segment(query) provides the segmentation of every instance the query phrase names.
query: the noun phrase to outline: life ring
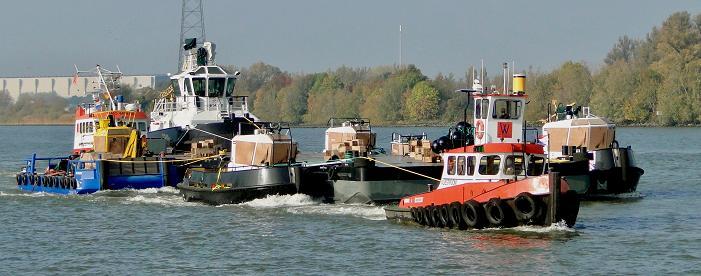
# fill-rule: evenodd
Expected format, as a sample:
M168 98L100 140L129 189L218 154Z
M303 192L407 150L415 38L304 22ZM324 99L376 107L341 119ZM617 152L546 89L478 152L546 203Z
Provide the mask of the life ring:
M439 214L438 219L439 217L440 222L443 227L452 228L453 225L451 219L450 221L449 213L449 209L448 205L445 204L438 207Z
M431 227L435 225L433 220L432 219L432 211L433 207L429 206L425 207L424 207L422 211L422 215L424 223L424 225Z
M460 203L456 201L457 202L452 202L448 207L449 214L448 217L452 226L459 229L464 229L466 228L464 223L461 218L461 205Z
M485 130L484 122L481 120L477 120L475 128L475 135L477 139L482 139L484 136Z
M433 226L438 227L444 227L443 221L441 219L441 215L440 206L435 206L431 208L431 215L433 222Z
M540 206L536 200L534 199L533 195L527 192L523 192L514 197L514 209L517 219L528 222L539 216L541 210Z
M507 226L510 221L510 212L511 208L509 208L505 201L498 198L492 198L486 203L485 208L487 220L493 225L498 226Z
M485 220L483 208L481 208L480 203L474 200L470 200L463 203L461 207L461 218L467 227L472 228L481 228L485 224Z

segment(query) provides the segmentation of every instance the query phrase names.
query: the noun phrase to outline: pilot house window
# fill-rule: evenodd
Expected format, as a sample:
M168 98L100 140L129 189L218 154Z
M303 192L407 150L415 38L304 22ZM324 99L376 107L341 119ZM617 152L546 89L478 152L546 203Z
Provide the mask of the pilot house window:
M233 92L235 84L235 78L229 78L227 79L226 90L226 96L229 97L233 95Z
M512 100L500 99L495 101L494 109L492 113L492 118L505 119L517 119L520 117L521 109L522 109L520 100Z
M465 156L459 156L457 160L457 174L460 175L464 175L465 173Z
M448 175L455 175L456 171L456 163L455 161L456 157L454 156L449 156L447 160L447 171Z
M171 83L173 87L173 89L177 94L180 90L180 88L178 80L171 80Z
M475 167L475 157L473 156L468 156L467 159L467 175L474 175Z
M542 174L544 170L545 163L545 159L543 157L531 156L529 159L527 170L527 174L530 176L537 176Z
M198 96L202 97L206 96L205 91L205 79L203 78L193 78L192 80L193 84L193 88L196 96Z
M225 79L223 78L210 78L208 84L208 96L213 97L219 97L223 95L224 91Z
M479 170L479 174L484 175L496 175L499 171L499 170L501 159L498 155L491 155L489 156L484 156L480 159Z
M513 155L509 156L508 155L505 159L504 174L509 175L521 175L523 172L523 156Z
M489 100L487 99L483 99L482 102L481 107L482 111L481 118L483 119L487 119L487 116L489 108Z

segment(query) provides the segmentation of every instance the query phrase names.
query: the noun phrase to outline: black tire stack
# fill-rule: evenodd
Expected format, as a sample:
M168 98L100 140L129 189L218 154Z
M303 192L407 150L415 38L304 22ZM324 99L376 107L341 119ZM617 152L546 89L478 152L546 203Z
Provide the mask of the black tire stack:
M546 206L543 197L536 197L528 193L522 193L512 199L505 199L493 198L485 203L480 203L474 200L469 200L462 203L456 201L449 204L424 206L411 208L411 215L414 221L418 224L430 227L448 228L464 230L469 229L478 229L488 227L511 227L519 225L542 224L545 217Z

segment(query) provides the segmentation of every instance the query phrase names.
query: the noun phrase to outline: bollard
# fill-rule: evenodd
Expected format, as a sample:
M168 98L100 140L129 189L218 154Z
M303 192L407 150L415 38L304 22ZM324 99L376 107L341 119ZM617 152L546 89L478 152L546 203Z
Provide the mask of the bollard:
M561 178L559 172L549 172L549 192L550 190L548 205L548 209L546 221L546 226L554 223L558 222L559 216L558 211L559 211L561 188Z

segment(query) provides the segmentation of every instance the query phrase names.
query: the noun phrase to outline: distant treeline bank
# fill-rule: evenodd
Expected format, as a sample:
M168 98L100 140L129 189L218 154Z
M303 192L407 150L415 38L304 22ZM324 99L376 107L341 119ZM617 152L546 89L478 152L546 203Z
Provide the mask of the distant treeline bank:
M620 37L609 52L600 68L592 68L583 62L567 61L549 73L530 68L522 72L527 75L527 91L530 100L525 118L534 123L546 119L548 106L553 101L590 106L593 113L624 125L658 125L665 126L696 125L701 123L701 14L693 16L687 12L678 12L667 18L660 27L655 27L643 38ZM454 91L472 85L472 72L479 68L468 67L464 76L439 74L431 79L414 66L381 66L369 68L351 68L346 66L320 73L289 73L269 64L257 63L247 68L232 68L242 72L236 87L236 95L249 95L249 106L256 115L267 121L285 121L300 125L323 125L331 117L367 117L377 125L446 125L462 120L464 107L468 104L468 95ZM19 123L38 124L56 122L69 124L72 120L72 106L84 99L77 98L67 99L45 93L21 95L14 103L6 92L0 90L0 123ZM150 88L126 92L129 100L139 100L150 105L158 93ZM484 77L483 84L501 86L503 76Z

